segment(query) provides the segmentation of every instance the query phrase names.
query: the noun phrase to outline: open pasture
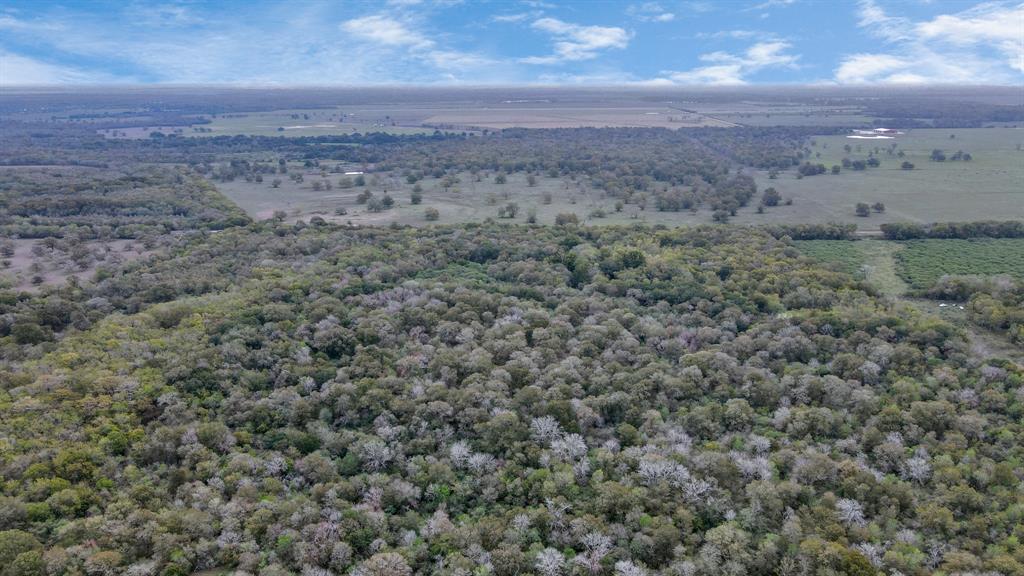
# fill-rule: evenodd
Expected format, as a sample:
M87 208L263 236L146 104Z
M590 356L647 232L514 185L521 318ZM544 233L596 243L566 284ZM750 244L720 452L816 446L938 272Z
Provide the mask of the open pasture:
M812 163L822 163L828 168L845 158L866 160L871 153L880 160L881 166L860 171L842 169L839 175L825 174L798 179L795 170L781 173L773 180L765 170L756 174L759 188L774 187L786 198L793 198L794 204L789 212L772 210L766 214L741 216L740 221L762 221L767 223L840 221L856 223L861 230L877 230L880 223L906 221L926 223L944 221L1000 220L1024 218L1024 152L1017 148L1024 140L1024 130L1013 128L981 128L977 129L916 129L890 140L855 140L842 135L816 137L809 145ZM858 202L872 203L883 202L886 208L884 213L863 217L856 216L854 209ZM931 152L940 148L948 157L960 150L972 154L972 161L930 161ZM904 161L912 163L914 170L900 169Z
M279 187L273 188L274 177L264 177L264 182L248 182L242 179L216 183L217 188L255 219L269 218L277 211L284 211L290 220L305 220L317 216L329 221L362 225L400 224L417 225L479 222L489 218L499 219L499 210L513 202L519 209L516 216L507 221L523 223L532 212L540 224L552 224L558 214L573 213L582 222L590 224L616 224L641 223L674 226L708 223L712 220L710 210L669 212L657 211L649 202L643 209L635 204L623 204L620 211L616 210L617 201L582 179L554 178L538 175L532 187L523 173L508 174L506 184L496 184L494 173L458 173L457 181L446 187L443 179L427 177L418 182L423 196L421 204L412 204L411 199L414 186L398 175L390 173L368 173L364 175L366 186L340 187L339 183L355 177L328 172L325 178L319 169L304 168L301 163L289 163L289 174L303 173L303 182L296 182L285 176L277 176ZM394 200L394 207L373 213L356 198L367 189L379 198L386 193ZM424 216L426 208L438 209L438 220L428 221ZM341 166L342 171L360 169L353 166ZM326 180L331 182L331 190L325 189ZM320 191L313 187L320 180ZM338 214L338 209L344 209L345 214ZM790 207L778 207L782 212Z

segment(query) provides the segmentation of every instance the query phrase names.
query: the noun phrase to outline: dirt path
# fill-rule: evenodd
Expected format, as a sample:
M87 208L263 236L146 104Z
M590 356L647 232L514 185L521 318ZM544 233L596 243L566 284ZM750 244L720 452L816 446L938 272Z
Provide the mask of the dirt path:
M864 269L867 281L885 295L899 300L907 293L909 286L898 276L895 259L895 254L905 247L901 244L891 242L872 240L864 240L859 242L859 247L865 262Z

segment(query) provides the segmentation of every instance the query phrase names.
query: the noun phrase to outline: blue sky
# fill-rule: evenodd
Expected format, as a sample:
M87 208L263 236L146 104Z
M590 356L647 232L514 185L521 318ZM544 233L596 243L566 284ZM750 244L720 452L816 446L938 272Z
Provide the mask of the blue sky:
M663 0L658 2L421 0L354 2L300 0L194 1L82 1L8 0L0 5L0 85L101 83L289 85L452 84L629 84L674 85L930 83L1024 85L1024 2L1016 1L977 2L953 0Z

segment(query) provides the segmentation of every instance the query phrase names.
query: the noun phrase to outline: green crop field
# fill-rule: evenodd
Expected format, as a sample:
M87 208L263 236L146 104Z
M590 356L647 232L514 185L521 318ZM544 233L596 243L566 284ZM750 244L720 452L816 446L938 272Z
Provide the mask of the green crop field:
M841 241L837 240L795 241L797 248L806 255L867 280L885 292L893 292L908 286L917 289L927 288L943 275L992 275L1005 274L1024 279L1024 239L928 239L900 242L880 240Z
M928 239L904 242L905 248L895 254L898 273L911 286L919 289L928 287L943 275L990 275L1005 274L1024 279L1024 239Z
M915 129L892 140L855 140L842 135L817 137L809 144L812 162L826 165L841 164L843 158L864 159L877 148L881 166L863 171L844 170L838 175L825 174L797 179L795 171L780 173L777 179L769 179L768 172L759 172L756 177L760 188L772 186L795 201L789 210L770 210L765 214L756 214L752 207L741 212L739 221L772 223L837 221L857 223L861 230L877 230L880 223L899 221L929 222L1024 218L1024 152L1016 148L1024 142L1024 130L1016 128L981 128L977 129ZM933 149L942 149L948 157L960 149L974 156L970 162L957 161L933 162L928 159ZM853 209L858 202L885 204L886 212L865 218L856 216ZM916 165L911 172L899 167L904 160ZM885 150L894 145L892 156ZM848 154L844 149L847 144L852 148ZM902 149L904 157L897 157Z

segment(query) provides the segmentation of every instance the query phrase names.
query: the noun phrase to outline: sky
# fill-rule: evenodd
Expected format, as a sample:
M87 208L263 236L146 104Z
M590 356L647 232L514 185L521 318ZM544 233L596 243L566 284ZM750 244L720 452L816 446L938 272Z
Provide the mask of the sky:
M70 1L6 0L0 3L0 86L108 84L211 84L251 86L437 84L441 85L576 84L606 85L881 84L979 84L1024 85L1024 1L901 0L660 0L656 2L520 0L381 0L377 2L294 0L199 1L99 0Z

